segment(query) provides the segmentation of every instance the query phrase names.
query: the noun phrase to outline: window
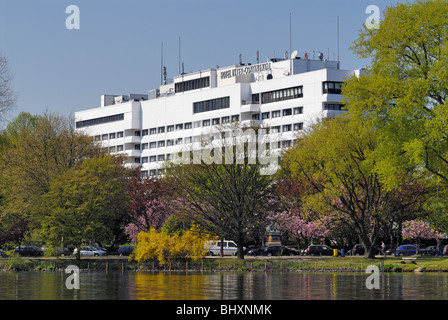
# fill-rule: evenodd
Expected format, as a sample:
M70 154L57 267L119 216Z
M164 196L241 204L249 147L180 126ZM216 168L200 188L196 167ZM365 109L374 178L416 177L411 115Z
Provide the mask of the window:
M148 143L143 143L142 146L142 150L148 149L149 145Z
M186 137L185 139L185 143L191 143L192 141L192 137Z
M257 94L252 94L252 103L255 104L259 104L260 100L260 96L257 92Z
M297 107L293 109L293 114L295 115L299 114L303 114L303 107Z
M138 150L139 151L141 147L140 144L136 144L135 146L134 144L134 150Z
M175 142L176 145L182 144L183 142L183 138L177 138Z
M156 134L157 132L157 128L151 128L150 131L150 135Z
M231 120L233 121L231 122L235 122L239 121L239 115L232 115Z
M272 127L271 128L271 132L274 133L279 133L280 131L280 126L274 126Z
M201 126L201 121L195 121L193 124L194 128L200 128Z
M290 109L283 109L283 116L288 116L292 115L292 109L288 108Z
M100 135L96 135L95 137L94 135L94 141L100 141L101 140L101 136Z
M134 134L134 136L140 137L141 133L140 131L135 131Z
M148 163L148 157L142 157L141 159L142 163Z
M117 152L119 152L123 151L123 145L118 145L117 148Z
M116 147L115 146L111 146L110 148L109 146L109 152L113 153L116 152Z
M223 109L228 108L230 108L230 97L222 97L224 98L220 98L203 101L193 103L193 113L198 113L211 111Z
M340 104L324 104L323 110L327 110L342 111L345 106L346 105Z
M158 161L164 161L165 159L165 155L158 155Z
M185 129L191 129L192 128L192 124L190 121L189 123L185 123Z
M210 86L210 77L202 77L204 78L195 79L187 81L180 82L175 84L175 93L183 92L208 87Z
M146 130L142 130L142 136L147 136L148 134L148 129L144 129Z
M205 126L210 126L210 121L208 118L207 120L203 120L203 121L202 125Z
M270 112L266 112L262 113L262 120L269 119L270 117Z
M166 154L166 158L167 160L171 160L171 156L172 158L171 154Z
M158 147L165 147L165 141L158 141Z
M218 125L220 123L220 119L219 118L216 118L212 119L212 124L214 125Z
M167 126L167 132L171 132L174 131L174 125L169 125L171 126Z
M283 125L282 131L285 132L287 132L291 131L292 125L290 124L286 125Z
M108 140L109 136L108 134L104 134L101 136L101 140Z
M258 113L256 114L252 114L252 120L260 120L260 114Z
M226 117L222 117L221 121L223 122L221 123L229 123L230 121L230 117L228 116L224 116Z
M273 102L286 100L299 98L303 97L303 86L298 86L300 87L295 87L283 89L267 92L261 94L262 98L262 103L269 103Z
M290 140L286 140L288 141L282 141L282 147L285 148L290 147L292 145L292 141Z
M157 171L155 170L150 170L149 173L150 176L155 176Z
M277 111L272 111L272 118L276 118L281 116L281 111L279 110L275 110Z
M166 141L168 147L169 146L173 146L174 144L174 140L171 139Z
M116 135L116 133L110 133L109 135L109 139L115 139Z
M156 156L150 156L149 161L152 162L156 162Z
M165 127L159 127L158 129L158 133L164 133L165 131Z
M124 133L122 130L121 132L117 132L117 138L123 138L124 134Z
M183 130L183 124L176 124L176 130Z
M323 94L341 94L342 82L334 82L326 81L328 82L323 82Z
M81 128L89 126L97 125L107 123L119 121L124 120L124 114L122 113L123 114L119 114L103 117L86 120L76 122L76 128Z
M150 149L155 148L157 147L157 143L155 142L151 142L149 146L150 146Z
M294 131L298 131L303 129L303 124L302 122L300 123L295 123L294 126Z
M140 158L135 158L134 161L135 164L140 164Z

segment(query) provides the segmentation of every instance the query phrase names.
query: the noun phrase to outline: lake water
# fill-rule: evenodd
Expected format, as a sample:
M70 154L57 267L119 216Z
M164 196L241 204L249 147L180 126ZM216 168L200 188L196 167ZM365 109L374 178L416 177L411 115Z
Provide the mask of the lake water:
M150 272L108 272L80 272L80 288L69 290L66 286L66 279L70 276L62 272L0 272L0 300L222 300L226 299L249 300L350 300L354 299L371 300L448 300L448 273L386 273L380 276L380 289L369 289L365 286L368 274L356 273L230 273Z

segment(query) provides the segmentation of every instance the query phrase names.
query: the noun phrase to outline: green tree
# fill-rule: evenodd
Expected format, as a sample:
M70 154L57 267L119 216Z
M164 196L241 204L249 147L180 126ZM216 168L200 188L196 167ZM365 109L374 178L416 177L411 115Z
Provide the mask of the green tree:
M403 176L400 188L392 189L385 187L375 170L375 159L369 156L375 151L378 144L378 136L374 130L361 126L350 125L349 119L345 117L340 117L333 119L327 119L315 125L312 132L304 137L292 148L287 151L283 160L282 168L292 177L300 180L304 187L302 198L303 206L310 209L318 215L330 217L336 222L348 228L357 236L366 249L366 253L369 258L375 257L373 247L377 242L383 224L399 219L403 212L415 210L422 200L421 196L424 192L420 185L410 176Z
M179 195L176 201L179 205L178 210L189 216L204 229L219 236L234 240L238 248L238 258L244 259L243 247L249 233L265 222L269 207L269 202L272 196L271 188L275 177L271 175L263 175L261 169L265 166L258 160L251 158L251 149L248 143L236 138L239 134L235 134L235 141L230 138L214 145L219 146L212 151L215 161L209 162L203 157L195 163L194 156L191 160L192 164L180 164L174 162L167 170L167 175L173 180ZM254 128L243 128L237 125L219 128L218 139L212 141L216 143L225 131L236 133L257 133ZM206 141L202 147L207 153L207 139L203 139ZM187 155L191 156L195 153L187 150Z
M129 173L122 165L122 159L108 155L102 155L90 159L84 160L80 165L69 170L59 176L52 181L49 192L44 195L44 208L46 213L42 218L42 227L48 239L53 243L60 243L61 239L66 243L71 243L77 246L79 255L79 247L85 242L93 239L97 241L110 238L115 225L119 225L123 228L126 217L128 202L126 191L126 179Z
M361 76L349 79L343 89L343 93L349 114L354 121L378 130L380 134L380 142L374 156L378 159L375 164L375 168L382 179L388 186L395 187L399 185L403 175L408 173L409 165L414 166L418 174L422 169L434 177L438 176L446 187L448 183L448 109L447 103L448 89L448 0L418 0L414 2L399 3L389 7L385 11L379 29L369 29L364 27L352 48L359 57L371 59L371 63Z
M0 208L0 227L13 241L18 242L25 237L27 232L40 226L40 217L41 197L50 190L51 181L66 172L85 159L91 158L96 154L101 153L101 148L93 143L91 138L75 130L71 119L56 114L46 113L42 115L35 116L22 112L1 134L0 171L0 192L2 199L2 204Z

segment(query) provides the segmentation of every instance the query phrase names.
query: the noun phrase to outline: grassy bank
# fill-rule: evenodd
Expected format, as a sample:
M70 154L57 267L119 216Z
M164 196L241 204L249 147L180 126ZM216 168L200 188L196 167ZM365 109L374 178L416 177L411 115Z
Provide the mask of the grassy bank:
M14 256L8 258L0 259L0 269L14 271L63 271L68 265L75 265L84 271L163 271L214 271L251 272L364 272L368 265L375 265L385 272L410 272L415 271L438 272L448 272L448 258L431 257L421 256L414 263L410 262L404 263L401 258L393 257L379 257L375 259L368 259L364 257L277 257L248 258L243 260L232 258L207 258L200 261L194 261L188 260L171 262L161 266L156 262L148 261L141 264L123 257L83 258L79 261L71 257L59 258L25 258Z

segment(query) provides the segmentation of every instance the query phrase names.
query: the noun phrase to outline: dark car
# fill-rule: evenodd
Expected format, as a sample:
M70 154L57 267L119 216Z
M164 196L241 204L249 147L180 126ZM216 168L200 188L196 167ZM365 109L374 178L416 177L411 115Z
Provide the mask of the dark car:
M396 249L395 252L395 256L402 256L415 255L417 252L417 247L413 245L402 245ZM420 249L419 248L418 252L420 255L423 251L424 250Z
M134 246L130 245L124 245L126 246L121 246L118 250L118 254L121 256L128 256L133 252L134 248Z
M262 255L264 250L266 247L267 246L263 246L259 248L254 248L250 249L247 253L248 255L255 256Z
M288 248L284 246L279 245L276 245L272 246L266 246L262 251L262 255L268 256L279 255L299 255L300 253L299 251Z
M42 256L43 254L43 250L40 248L36 246L25 245L23 246L18 246L13 250L14 254L18 254L21 256Z
M333 249L325 245L311 245L305 250L305 254L308 255L333 255Z
M437 253L437 247L435 246L429 246L423 250L423 254L426 255L436 255Z
M363 245L361 244L356 244L349 252L348 254L353 255L365 255L365 249ZM381 247L377 245L375 245L373 249L374 249L374 254L376 255L381 253L382 251ZM386 251L385 253L387 254Z

